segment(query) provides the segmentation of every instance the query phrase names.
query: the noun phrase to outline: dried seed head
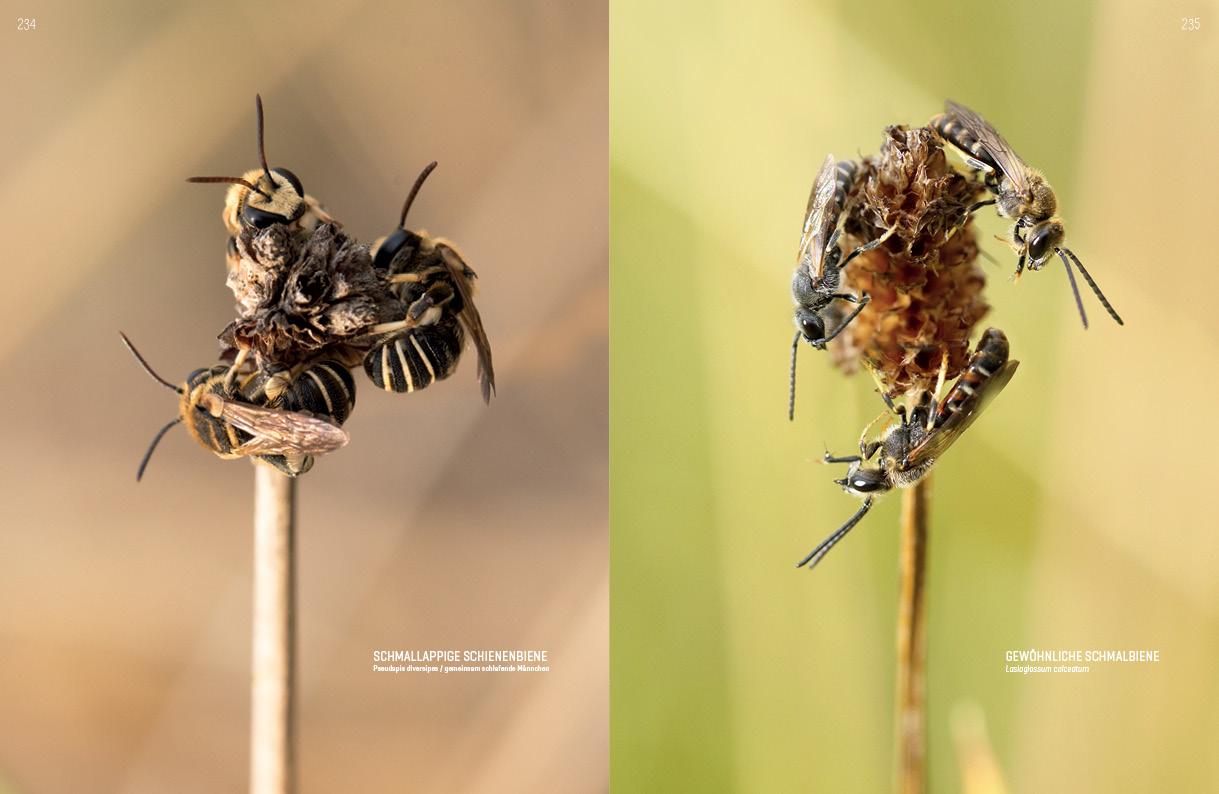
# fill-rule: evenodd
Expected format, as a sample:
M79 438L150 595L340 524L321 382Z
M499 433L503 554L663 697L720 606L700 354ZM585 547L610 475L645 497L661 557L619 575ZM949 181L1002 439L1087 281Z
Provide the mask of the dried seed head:
M891 396L934 388L944 354L948 357L947 378L956 378L968 360L970 331L990 309L982 294L986 278L976 262L978 250L971 220L957 229L970 205L979 200L985 189L981 181L954 170L931 128L908 129L897 126L888 128L879 156L865 158L844 226L845 252L894 230L886 243L854 260L845 270L846 284L858 294L868 294L872 300L831 347L836 365L851 373L860 361L873 372L882 389Z
M308 235L292 234L275 225L239 242L243 254L227 281L238 299L240 316L221 333L220 340L231 347L256 351L259 368L270 364L290 366L325 356L336 357L346 363L359 361L351 344L372 325L405 317L406 306L387 288L383 277L372 268L368 247L347 236L334 224L322 223Z

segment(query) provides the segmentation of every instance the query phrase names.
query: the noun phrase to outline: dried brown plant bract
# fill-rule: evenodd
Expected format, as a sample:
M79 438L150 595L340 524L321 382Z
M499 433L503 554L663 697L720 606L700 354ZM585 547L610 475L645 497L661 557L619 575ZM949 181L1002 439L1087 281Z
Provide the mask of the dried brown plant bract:
M240 316L221 333L221 340L234 348L254 350L260 366L271 364L290 366L317 358L321 354L335 355L350 366L360 360L342 349L374 325L403 317L407 307L387 288L384 279L372 267L368 246L358 243L333 224L324 223L308 235L292 234L279 224L240 240L245 253L229 276L228 283L239 303Z
M948 357L947 378L955 378L968 361L970 332L990 309L982 294L986 277L976 262L978 250L971 220L960 226L968 208L985 192L980 180L955 171L931 128L889 127L879 155L863 160L857 191L850 204L844 227L845 251L866 243L893 229L893 233L883 245L858 257L846 270L846 284L857 294L869 294L871 302L832 346L835 363L848 372L863 362L890 397L934 387L945 351Z

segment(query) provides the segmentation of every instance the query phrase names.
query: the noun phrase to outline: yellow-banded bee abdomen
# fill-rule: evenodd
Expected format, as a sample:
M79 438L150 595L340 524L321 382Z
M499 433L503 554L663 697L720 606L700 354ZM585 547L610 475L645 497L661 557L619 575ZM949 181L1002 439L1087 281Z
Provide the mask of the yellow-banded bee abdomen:
M397 393L418 391L449 376L456 368L464 341L464 330L456 316L444 314L433 324L413 327L387 336L379 340L364 357L364 368L368 376L378 388Z
M311 364L292 378L290 369L256 375L243 387L243 395L252 402L280 410L307 413L328 418L341 425L350 417L355 401L355 383L348 369L337 361L322 361ZM312 455L264 455L258 457L291 477L311 470L314 460Z
M327 360L312 363L293 377L289 368L261 373L250 380L242 389L243 396L252 402L276 409L308 413L328 418L341 425L348 419L355 405L355 382L347 368L337 361Z

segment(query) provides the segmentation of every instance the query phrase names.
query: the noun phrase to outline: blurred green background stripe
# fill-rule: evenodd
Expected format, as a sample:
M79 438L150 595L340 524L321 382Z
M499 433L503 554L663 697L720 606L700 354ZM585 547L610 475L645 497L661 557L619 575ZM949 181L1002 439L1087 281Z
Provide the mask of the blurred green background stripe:
M621 171L611 169L611 194L622 216L611 228L611 254L618 261L655 264L649 267L624 267L613 275L611 294L614 335L610 367L616 378L611 395L611 524L632 529L612 546L613 606L611 613L611 780L614 791L730 791L733 777L721 584L719 550L715 540L707 429L706 379L702 370L700 325L695 319L698 284L683 267L670 266L687 255L680 242L694 237L694 226L680 212Z

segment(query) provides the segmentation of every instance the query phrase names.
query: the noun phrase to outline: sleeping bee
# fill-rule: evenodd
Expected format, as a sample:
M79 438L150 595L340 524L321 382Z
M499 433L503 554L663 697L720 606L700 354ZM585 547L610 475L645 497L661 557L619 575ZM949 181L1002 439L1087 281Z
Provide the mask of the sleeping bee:
M239 255L238 240L244 230L258 231L274 224L284 224L308 233L320 222L334 222L333 218L323 210L318 201L304 192L300 179L287 168L269 169L264 144L264 114L260 96L256 95L256 111L258 150L261 169L248 170L240 177L201 176L188 178L189 183L232 183L227 193L222 218L230 236L227 248L227 259L230 271Z
M233 391L226 381L230 367L219 365L191 373L182 385L175 385L158 376L125 335L121 335L125 345L153 380L180 394L179 416L162 428L153 439L137 470L138 482L161 438L177 424L182 423L197 443L222 458L256 457L293 478L311 469L314 455L329 453L347 444L348 434L338 426L349 416L354 402L354 383L345 367L331 362L316 363L304 368L294 380L283 373L251 377L249 394ZM250 399L266 401L268 407L256 404Z
M901 423L889 427L880 439L867 442L861 438L859 455L836 457L826 453L824 463L849 463L847 476L835 481L843 490L864 500L862 507L842 526L813 549L797 566L812 569L871 509L875 496L899 487L910 487L928 474L935 463L978 417L986 406L1008 383L1020 362L1008 360L1009 347L1005 335L997 329L992 328L985 331L966 367L943 401L939 403L927 392L923 392L917 405L908 417L904 405L895 408L886 395L885 400L890 409L898 415ZM875 467L863 466L880 452Z
M887 232L879 238L855 249L844 260L838 244L841 233L838 225L856 178L858 165L850 160L835 162L833 155L828 155L814 182L808 203L798 254L798 264L792 280L792 295L796 307L794 319L797 330L793 338L790 376L789 419L794 419L795 381L797 351L801 338L817 349L822 349L846 328L871 300L866 293L860 297L839 290L842 270L856 257L880 245L892 232ZM834 331L826 335L826 319L823 315L835 299L857 304L853 312L843 320Z
M373 266L408 307L404 319L374 326L367 332L373 343L362 361L367 375L380 388L394 392L417 391L449 376L456 368L467 333L472 340L478 356L478 375L484 400L488 403L495 387L491 350L479 313L473 301L474 272L464 261L449 241L405 229L407 214L424 181L436 166L434 161L422 171L405 201L397 229L374 243L372 251Z
M1063 245L1065 234L1063 222L1056 215L1056 197L1045 177L1022 160L1003 137L977 113L952 101L945 101L945 112L932 119L932 126L942 138L961 152L969 165L985 174L986 185L995 197L972 205L966 215L983 206L995 205L1000 216L1015 221L1009 242L1019 255L1016 276L1022 274L1026 261L1030 270L1040 270L1054 253L1064 264L1084 327L1089 325L1071 266L1072 262L1110 315L1121 326L1123 322L1074 253Z

